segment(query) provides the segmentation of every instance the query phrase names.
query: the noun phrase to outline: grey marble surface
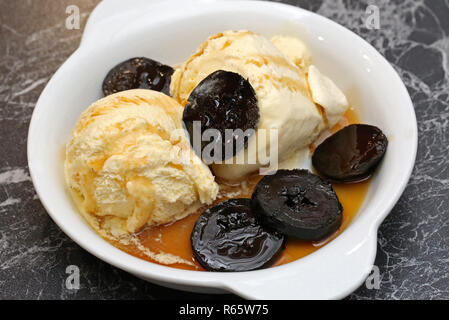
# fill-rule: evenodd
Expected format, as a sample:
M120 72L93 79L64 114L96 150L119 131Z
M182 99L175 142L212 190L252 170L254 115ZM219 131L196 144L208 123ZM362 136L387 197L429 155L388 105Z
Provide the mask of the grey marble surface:
M99 260L76 245L50 219L35 193L27 168L26 149L27 130L34 106L46 83L57 69L78 46L84 24L98 0L36 0L0 0L0 255L0 299L209 299L238 298L232 295L214 296L187 293L164 288L144 282ZM375 264L379 267L381 278L380 288L370 290L363 286L350 295L348 299L449 299L449 26L449 0L400 1L312 0L288 0L282 1L314 11L335 21L356 32L372 44L391 62L406 84L415 106L419 129L419 147L415 169L403 196L379 229L378 252ZM81 30L69 30L65 29L66 7L74 3L81 9ZM65 285L67 265L78 265L81 273L80 290L68 290ZM380 29L369 30L364 26L368 4L376 4L380 10Z

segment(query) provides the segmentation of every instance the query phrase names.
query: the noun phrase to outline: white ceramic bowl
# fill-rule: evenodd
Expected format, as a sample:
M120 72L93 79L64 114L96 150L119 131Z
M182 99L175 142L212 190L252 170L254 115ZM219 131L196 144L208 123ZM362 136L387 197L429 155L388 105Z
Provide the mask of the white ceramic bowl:
M403 192L413 167L417 148L417 127L413 106L406 89L398 75L386 60L368 43L343 27L323 17L295 7L275 3L252 1L156 1L134 0L131 7L129 1L109 0L100 4L93 12L87 24L80 47L61 67L51 79L39 98L30 124L28 142L28 159L31 176L40 199L52 218L65 233L82 247L99 258L140 278L169 287L198 292L231 292L246 298L259 299L334 299L344 297L361 285L371 270L375 258L378 227ZM188 57L208 36L229 29L248 29L270 36L277 34L297 35L305 40L310 48L317 66L332 78L348 95L351 103L358 108L363 122L379 126L388 136L390 143L385 157L373 179L363 206L351 224L339 237L309 256L288 264L269 269L238 273L224 273L185 271L155 264L136 258L114 247L99 237L84 221L73 206L64 184L61 155L72 128L82 111L101 96L101 83L108 70L119 62L134 56L146 56L170 64L179 63Z

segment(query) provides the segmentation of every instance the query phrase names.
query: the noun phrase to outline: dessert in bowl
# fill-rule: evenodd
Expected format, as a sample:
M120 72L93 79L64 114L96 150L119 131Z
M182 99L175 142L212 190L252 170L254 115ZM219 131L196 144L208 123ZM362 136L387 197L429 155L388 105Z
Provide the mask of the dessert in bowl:
M302 77L296 80L297 91L293 90L297 96L288 105L295 104L301 107L303 111L305 105L308 111L300 114L297 112L288 113L287 109L283 115L280 111L277 115L271 101L290 99L286 94L270 100L273 90L265 98L257 86L257 83L252 81L252 74L247 72L245 68L238 64L233 70L230 66L226 66L227 61L218 62L221 65L216 68L226 72L232 72L249 81L256 94L260 119L255 122L257 126L270 123L270 119L277 119L273 123L286 123L285 129L289 129L289 122L302 120L301 127L296 136L301 136L301 132L309 132L304 134L304 138L291 142L292 135L279 133L279 144L282 149L283 144L287 146L283 150L287 150L278 154L282 158L284 154L291 153L293 160L303 161L300 166L306 168L307 158L293 152L297 150L292 146L300 144L298 141L311 139L296 149L306 148L312 142L326 129L326 121L321 121L320 109L314 104L313 97L319 100L320 94L315 95L307 90L323 79L334 79L348 98L349 102L342 111L336 111L334 120L334 111L329 112L330 117L327 119L327 122L339 122L349 106L349 103L357 110L362 122L379 126L386 134L390 142L387 152L380 168L378 168L370 183L370 191L367 194L360 210L351 225L338 237L313 254L294 262L258 271L217 273L217 272L195 272L195 276L190 275L192 271L179 270L151 263L133 257L109 245L89 229L82 219L80 219L77 208L72 204L69 193L64 193L62 197L53 200L46 200L45 194L50 190L56 192L52 195L61 194L58 188L64 188L64 175L60 169L53 172L47 178L51 178L51 186L44 187L46 191L39 187L40 181L37 176L47 170L42 161L43 153L36 149L35 133L44 130L42 125L45 122L45 118L50 119L49 110L55 111L52 116L57 116L58 110L55 104L58 94L66 92L58 98L65 97L64 113L59 113L62 121L65 120L64 124L58 123L52 129L47 129L48 135L41 135L49 139L48 142L58 144L61 149L69 139L71 129L74 126L79 116L89 104L90 105L101 97L100 88L105 76L118 63L132 57L148 57L173 66L181 61L189 61L188 57L194 53L195 47L199 47L208 36L224 33L223 30L253 30L255 37L262 37L267 40L277 35L287 34L274 29L282 21L287 18L296 19L306 25L309 23L314 25L314 31L319 33L322 39L329 39L326 33L335 25L327 20L301 10L281 5L263 3L241 3L243 5L237 9L233 9L233 16L237 18L232 23L225 18L232 13L228 4L220 2L202 7L189 4L189 8L182 15L179 13L176 19L172 16L173 12L164 17L162 14L160 24L152 24L143 20L135 19L126 32L115 34L114 41L104 43L97 41L95 50L93 50L93 41L95 33L91 32L90 37L87 33L79 49L56 74L42 95L39 102L30 128L30 150L29 149L30 168L33 176L33 180L37 184L36 188L44 204L55 220L76 241L84 247L105 260L123 269L151 281L192 290L227 289L246 297L290 297L290 298L312 297L335 298L349 293L349 291L355 288L369 271L375 252L375 231L383 216L388 213L388 211L396 200L407 180L409 172L408 168L399 181L403 182L399 185L391 182L387 174L390 170L387 168L396 162L388 159L400 155L395 148L394 139L403 135L401 142L405 144L396 148L403 150L402 158L404 154L409 154L411 158L396 160L399 162L406 162L411 167L414 159L414 130L416 123L414 123L413 112L407 109L410 108L409 100L396 101L400 106L392 112L389 111L389 116L411 112L411 124L406 131L397 131L387 117L383 118L382 114L386 115L384 107L380 107L376 111L366 111L366 101L355 96L349 85L354 85L355 82L343 82L335 70L341 67L349 75L363 74L362 68L351 67L354 61L363 62L369 56L392 73L393 81L397 81L399 96L405 94L401 99L409 98L396 74L390 69L391 67L378 54L375 50L351 33L340 27L341 36L349 37L349 39L357 39L360 43L357 44L367 51L364 54L366 57L358 55L353 49L354 57L343 57L338 55L324 55L325 58L319 57L324 48L317 50L323 40L312 41L309 39L306 47L310 47L312 57L317 70L313 71L308 76L315 74L315 80L319 80L308 84L307 81L300 82L305 79ZM149 122L158 120L160 123L172 123L174 128L180 127L175 123L181 119L170 120L165 108L162 113L160 106L148 101L173 99L165 103L170 108L168 105L175 105L177 102L181 107L174 107L177 110L182 107L183 99L187 99L187 104L191 93L205 79L216 70L204 70L204 75L195 79L195 76L186 76L195 83L192 85L188 83L184 86L191 88L186 91L185 98L170 98L166 94L151 92L151 96L146 98L143 95L128 91L114 93L111 97L117 97L118 100L133 104L132 99L129 99L129 94L139 98L134 111L124 107L128 113L142 112L146 114L140 118L147 118ZM233 181L237 180L234 178L248 175L255 170L251 169L248 173L246 168L243 173L233 168L233 165L221 164L221 168L212 165L212 171L208 172L206 169L199 171L205 173L206 180L211 185L217 182L211 182L210 178L213 174L220 176L219 171L224 172L220 178L228 178ZM188 34L190 36L191 44L189 44L190 52L176 52L176 50L168 50L168 47L174 45L174 42L167 44L167 39L157 39L167 24L171 27L167 29L165 36L174 31L180 32L176 39L185 39ZM148 150L154 150L157 142L148 136L160 137L151 130L143 142L136 134L133 139L129 140L129 136L125 137L120 145L135 145L136 147L149 146ZM368 97L368 104L376 109L373 103L382 105L382 101L369 101L373 96L370 96L373 82L380 74L374 74L373 79L361 80L356 77L352 79L363 83L360 96ZM135 215L126 215L126 219L121 216L119 225L122 226L124 221L127 229L125 231L131 233L141 230L140 220L134 218L142 216L138 213ZM126 158L114 157L104 163L93 161L91 169L102 168L106 162L110 173L125 163L129 164ZM135 199L140 199L139 204L151 206L155 204L145 204L140 193L144 189L135 186L146 185L138 179L126 183L129 184L129 190L134 190ZM200 192L195 193L195 197L186 195L187 200L182 203L190 208L192 204L196 205L210 203L212 196L201 199ZM288 286L288 281L296 279L307 287L307 289L275 290L275 287ZM191 21L201 16L207 27L195 26L197 32L182 28L187 25L188 27L193 25L188 23L189 18ZM136 49L136 45L144 34L152 35L149 47ZM177 83L180 77L176 76L183 70L187 75L189 71L185 64L175 68L175 72L173 73L171 83ZM244 21L243 18L249 12L264 20L265 24L256 21ZM287 65L300 69L295 63L295 58L281 52L284 60L288 61ZM127 121L136 133L142 127L142 123ZM98 112L94 121L101 121L102 117L108 118L111 114ZM98 65L98 67L89 69L89 76L81 71L86 69L87 58L89 61L88 65ZM159 199L168 200L171 191L159 193ZM60 205L59 208L66 208L57 218L51 213L57 211L55 206ZM255 150L250 148L253 140L250 136L244 149L239 152L245 152L245 150ZM323 261L331 262L336 267L325 271ZM180 141L180 150L186 149L189 145L184 138ZM157 169L167 172L171 170L179 171L181 177L185 169L179 170L179 167L170 167L170 170ZM383 97L383 102L389 105L393 102L392 96ZM192 68L203 67L211 65L206 61L200 62ZM75 88L69 92L67 90L74 82L83 88ZM287 166L300 167L295 161L287 161ZM188 210L176 208L172 212L182 212L181 214L187 214ZM102 193L100 188L97 190L97 195L112 196L108 192ZM340 107L342 104L336 103L345 99L336 99L332 104ZM347 274L346 268L351 265L353 273ZM114 19L129 18L127 15L113 17ZM344 272L341 277L335 277L337 271ZM99 101L96 104L98 109L105 103ZM184 95L182 93L170 93L175 97ZM111 209L110 203L104 206L106 211ZM190 185L195 185L195 179L189 179ZM107 19L97 23L113 23ZM113 179L102 180L106 183L113 182ZM333 279L333 282L328 282L326 286L325 279ZM318 87L330 88L322 83ZM259 61L249 64L256 67ZM261 167L256 159L256 169ZM49 108L46 115L42 108ZM64 76L71 75L70 82ZM372 210L381 210L376 213L369 213ZM162 144L168 139L159 139ZM281 168L285 159L280 159ZM320 102L325 106L326 98ZM276 76L276 70L271 74L272 77ZM384 192L391 188L389 195ZM91 26L85 30L95 30ZM148 93L148 89L138 89ZM91 109L91 114L95 114L95 109ZM56 168L61 168L61 164L56 164ZM206 186L207 184L197 183L197 185ZM163 5L158 7L162 13ZM215 21L214 24L207 24L207 22ZM184 48L185 42L182 43L180 48ZM380 205L377 201L386 201ZM117 109L122 109L120 102ZM152 179L157 176L159 179L162 176L157 174ZM91 127L96 129L102 125ZM332 127L327 123L327 129ZM108 151L115 155L119 153ZM129 150L125 151L129 157ZM379 182L383 189L379 189ZM158 52L161 47L167 46ZM352 60L349 64L346 59ZM174 214L179 219L179 214ZM174 225L183 220L178 220ZM83 235L75 235L81 232ZM276 42L272 40L273 46ZM140 109L149 110L145 112ZM137 147L134 151L138 153ZM158 43L152 46L151 43ZM156 6L151 9L156 10ZM226 44L226 39L222 45ZM138 144L134 140L139 140ZM187 219L194 217L191 215ZM136 13L130 12L129 15ZM173 177L168 174L167 177ZM286 250L288 249L288 240ZM159 126L162 128L166 125ZM250 196L250 192L246 196Z

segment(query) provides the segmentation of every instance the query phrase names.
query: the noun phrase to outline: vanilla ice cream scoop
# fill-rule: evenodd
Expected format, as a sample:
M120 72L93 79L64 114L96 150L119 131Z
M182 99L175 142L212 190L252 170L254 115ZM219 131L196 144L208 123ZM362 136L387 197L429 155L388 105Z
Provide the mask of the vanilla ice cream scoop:
M213 72L219 70L231 71L239 74L250 82L256 93L258 106L260 111L260 118L257 128L257 133L265 132L265 142L258 142L259 133L250 138L247 148L241 151L244 155L237 154L231 163L213 164L212 168L216 176L224 180L240 180L249 174L267 165L259 155L271 155L270 150L277 153L278 163L287 160L296 151L306 147L315 140L320 133L327 127L323 115L323 108L315 104L311 97L306 71L311 63L310 53L300 40L289 44L290 37L274 37L275 45L267 38L249 31L227 31L210 37L200 47L187 61L178 68L173 75L170 90L173 97L185 106L191 92L204 78ZM277 149L272 146L276 141L270 141L271 136L270 129L277 130ZM248 162L241 164L236 159L256 159L255 163ZM295 49L300 50L295 53Z
M81 114L66 147L65 174L67 184L82 214L95 229L106 231L113 235L118 235L136 232L146 225L160 225L182 218L195 211L203 204L209 204L217 197L218 187L209 169L193 152L182 128L182 107L173 99L161 93L152 90L136 89L113 94L97 101Z

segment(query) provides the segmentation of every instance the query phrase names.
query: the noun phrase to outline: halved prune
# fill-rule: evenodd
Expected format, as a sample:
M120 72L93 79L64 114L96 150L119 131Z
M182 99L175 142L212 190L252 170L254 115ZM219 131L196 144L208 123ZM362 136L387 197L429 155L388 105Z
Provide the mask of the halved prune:
M127 90L140 88L145 89L149 89L162 92L170 96L169 88L170 86L171 77L174 71L170 66L162 64L154 60L143 57L136 57L125 61L117 65L108 72L103 82L102 88L105 96L118 92Z
M267 267L273 263L280 253L284 246L284 236L277 232L264 227L258 223L251 210L251 199L239 198L241 199L231 199L220 203L213 207L206 210L197 221L191 235L191 242L194 256L201 265L206 269L212 271L248 271Z
M297 169L291 170L279 170L273 175L267 175L258 183L252 196L252 206L253 212L262 224L289 236L304 240L319 240L333 233L340 227L342 220L342 207L335 192L330 184L318 176L313 174L307 170Z
M209 75L199 83L191 93L189 97L183 113L183 120L186 128L190 136L190 141L193 148L200 157L202 155L212 162L224 160L233 157L237 152L246 147L248 139L252 134L251 130L245 133L246 129L255 129L260 117L257 102L256 94L250 82L237 73L221 70L217 70ZM213 136L214 141L201 141L201 144L194 145L194 133L200 138L207 129L215 129L219 136ZM207 154L203 154L203 150L208 144L211 151ZM201 125L200 129L193 125L196 120ZM226 135L226 129L235 130L230 134ZM234 131L241 128L241 131ZM219 150L220 154L215 153Z
M337 132L328 138L317 147L312 157L312 164L319 174L332 181L341 182L356 182L364 180L370 177L385 154L388 145L388 141L386 137L380 129L374 126L363 124L354 124L346 127Z

